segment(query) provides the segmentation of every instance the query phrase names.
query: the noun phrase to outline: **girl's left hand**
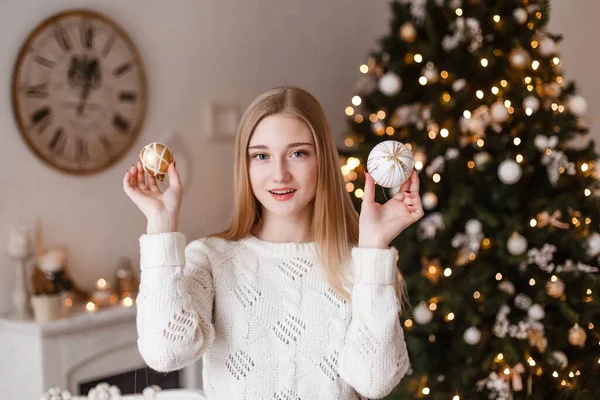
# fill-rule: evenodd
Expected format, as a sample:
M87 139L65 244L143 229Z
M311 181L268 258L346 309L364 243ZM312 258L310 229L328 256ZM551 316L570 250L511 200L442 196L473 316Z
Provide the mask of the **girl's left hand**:
M365 172L365 186L359 224L359 247L382 248L387 248L393 239L409 226L420 219L424 214L419 193L419 178L416 170L413 170L412 174L395 195L384 204L380 204L375 201L375 183L371 175Z

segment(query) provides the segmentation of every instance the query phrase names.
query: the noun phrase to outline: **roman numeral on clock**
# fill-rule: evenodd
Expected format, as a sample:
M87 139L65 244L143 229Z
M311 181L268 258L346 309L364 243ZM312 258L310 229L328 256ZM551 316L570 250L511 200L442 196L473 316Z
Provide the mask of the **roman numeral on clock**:
M115 115L114 119L113 120L113 125L123 133L127 133L129 128L129 122L123 117L119 115Z
M49 142L49 146L51 150L54 154L59 156L63 154L66 144L68 138L65 134L62 127L56 130L52 137L51 141Z
M58 43L59 45L65 53L69 52L72 46L67 34L61 26L57 26L54 32L54 37Z
M47 98L48 96L48 84L46 83L41 83L43 84L32 85L34 86L29 86L26 90L27 96L31 98Z

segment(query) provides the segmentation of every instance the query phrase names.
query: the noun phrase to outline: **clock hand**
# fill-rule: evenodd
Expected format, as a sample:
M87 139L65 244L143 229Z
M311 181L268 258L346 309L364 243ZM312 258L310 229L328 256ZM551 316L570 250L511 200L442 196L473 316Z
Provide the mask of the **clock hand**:
M82 116L86 102L89 95L92 84L91 80L92 74L92 70L96 65L93 63L89 63L86 69L85 78L84 84L79 104L77 108L77 114Z

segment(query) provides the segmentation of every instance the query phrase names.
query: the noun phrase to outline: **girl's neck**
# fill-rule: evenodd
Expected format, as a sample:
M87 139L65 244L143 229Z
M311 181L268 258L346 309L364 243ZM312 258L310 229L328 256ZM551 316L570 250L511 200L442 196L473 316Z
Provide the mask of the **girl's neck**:
M262 240L270 242L289 243L289 242L302 243L310 242L314 240L313 238L311 224L312 208L308 207L301 212L290 216L285 216L275 215L264 210L259 222L252 231L253 235Z

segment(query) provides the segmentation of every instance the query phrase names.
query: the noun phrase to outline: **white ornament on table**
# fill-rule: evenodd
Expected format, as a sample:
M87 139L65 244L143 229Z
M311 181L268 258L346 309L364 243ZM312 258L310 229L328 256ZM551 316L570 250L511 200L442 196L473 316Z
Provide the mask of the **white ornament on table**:
M528 317L535 321L539 321L545 317L545 313L543 307L538 304L534 304L529 308L528 313Z
M569 97L567 101L567 106L570 111L574 114L579 117L584 116L587 111L587 102L583 96L579 95L574 95Z
M423 325L427 324L432 321L433 316L433 312L429 308L425 302L420 302L420 304L414 309L413 313L413 317L416 323Z
M481 339L481 334L480 330L473 326L465 330L464 335L463 333L463 338L466 343L470 345L475 345L479 343Z
M517 23L523 25L526 21L527 23L528 15L527 11L523 8L518 8L513 11L513 17Z
M540 102L538 98L534 96L530 95L530 96L525 97L523 101L523 108L527 110L528 109L533 110L531 111L535 112L539 110Z
M508 238L507 244L507 250L511 255L518 256L523 254L527 251L528 245L526 238L519 234L515 232Z
M386 188L390 188L400 186L409 179L411 174L414 169L414 158L411 151L403 143L393 140L389 140L378 143L371 151L368 157L367 164L367 169L370 174L378 185Z
M424 209L428 210L432 210L433 209L437 206L438 202L438 198L436 194L432 192L427 192L422 196L422 201Z
M118 387L113 385L109 385L108 383L100 383L95 387L91 389L88 393L88 400L117 400L121 398L121 393Z
M389 96L394 96L400 91L402 86L402 82L399 76L395 73L390 71L386 73L380 77L378 85L379 89L384 95Z
M542 56L547 57L553 56L557 53L558 49L556 42L548 36L544 36L540 41L539 39L538 50Z
M493 121L497 123L502 123L506 121L509 117L508 109L506 107L502 101L496 101L491 105L490 110L490 114Z
M31 256L33 250L31 241L26 228L23 227L10 231L7 247L7 254L17 262L16 280L13 291L12 298L15 309L18 316L23 319L28 319L33 316L33 312L30 298L31 294L26 260Z
M498 169L497 173L499 178L502 183L510 185L518 182L522 175L522 170L519 164L515 161L511 159L506 159L500 163Z

